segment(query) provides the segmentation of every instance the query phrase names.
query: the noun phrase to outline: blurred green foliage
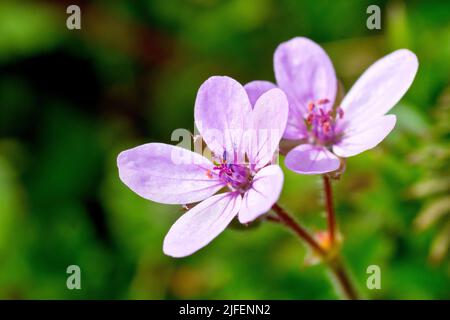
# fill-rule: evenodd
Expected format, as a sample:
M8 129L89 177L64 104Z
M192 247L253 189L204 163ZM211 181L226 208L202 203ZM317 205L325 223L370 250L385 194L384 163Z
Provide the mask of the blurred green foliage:
M83 29L71 32L65 27L67 1L22 1L4 0L0 5L0 298L125 299L199 298L250 299L337 299L324 266L304 266L305 248L290 234L277 225L263 223L253 228L230 228L203 250L185 259L172 259L162 254L162 240L171 225L182 212L180 207L155 204L140 198L125 187L118 178L115 160L121 150L150 141L170 142L171 132L178 127L193 130L193 106L197 88L210 75L227 74L243 83L256 79L273 80L272 56L277 44L295 36L307 36L320 43L330 55L346 91L367 66L386 53L405 46L418 54L420 64L418 75L408 93L393 111L398 117L396 129L379 147L350 159L343 179L334 184L338 217L345 240L344 254L360 290L366 298L403 299L425 299L450 298L450 266L447 253L449 238L449 133L448 129L449 99L442 98L450 86L450 3L446 1L330 1L266 0L80 1ZM319 178L296 175L286 170L285 187L280 201L311 229L317 231L325 227ZM366 290L366 267L372 264L380 265L382 272L382 290ZM382 9L382 30L367 30L366 7L377 3ZM74 263L82 269L82 290L68 290L66 268Z

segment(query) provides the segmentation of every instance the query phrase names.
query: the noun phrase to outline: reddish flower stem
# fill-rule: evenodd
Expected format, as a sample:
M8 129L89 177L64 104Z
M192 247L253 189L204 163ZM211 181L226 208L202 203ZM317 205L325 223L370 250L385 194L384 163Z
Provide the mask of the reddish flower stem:
M299 224L281 207L276 203L272 206L272 210L277 214L278 219L269 216L268 222L269 221L275 222L283 224L293 231L297 235L308 244L310 248L314 250L329 267L332 273L336 279L343 293L347 299L355 300L358 299L356 292L352 284L349 276L339 256L338 255L330 256L328 252L310 235L308 231Z
M275 203L272 208L274 212L279 216L280 222L287 226L303 240L314 250L321 256L326 256L326 252L308 232L301 226L281 207L276 203Z
M358 300L358 296L354 287L346 270L344 265L339 257L338 257L329 264L330 268L340 287L343 293L347 299L352 300Z
M325 194L325 200L327 216L328 228L329 237L330 243L330 247L333 247L335 243L336 233L336 222L333 201L332 188L330 179L327 175L323 175L323 182Z

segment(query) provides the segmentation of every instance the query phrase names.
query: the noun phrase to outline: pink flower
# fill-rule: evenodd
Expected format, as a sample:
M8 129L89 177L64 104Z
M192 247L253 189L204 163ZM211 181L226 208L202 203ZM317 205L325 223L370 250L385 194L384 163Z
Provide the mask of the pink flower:
M193 253L206 245L222 232L237 215L240 223L247 223L267 212L278 199L282 188L283 176L280 166L271 163L286 126L288 111L288 102L284 93L279 89L272 89L261 95L258 100L251 103L243 86L229 77L210 77L200 88L197 95L195 107L195 123L204 140L213 154L213 162L201 155L179 147L158 143L145 144L122 152L117 159L120 178L129 188L142 197L157 202L168 204L184 204L201 202L181 216L170 229L164 241L163 250L165 254L176 257L183 257ZM226 189L223 193L215 194L222 189Z
M363 73L342 101L340 107L334 107L337 88L337 81L333 65L324 50L316 43L306 38L297 37L279 45L274 54L274 69L278 87L286 93L289 101L289 116L284 138L290 140L301 140L305 142L292 149L285 158L285 163L288 168L298 173L307 174L319 174L337 170L340 166L340 158L350 157L372 148L379 144L393 129L396 121L395 115L385 115L404 95L412 83L418 68L417 57L411 51L404 49L398 50L377 61ZM255 100L263 93L277 86L267 81L253 81L245 86L251 100Z

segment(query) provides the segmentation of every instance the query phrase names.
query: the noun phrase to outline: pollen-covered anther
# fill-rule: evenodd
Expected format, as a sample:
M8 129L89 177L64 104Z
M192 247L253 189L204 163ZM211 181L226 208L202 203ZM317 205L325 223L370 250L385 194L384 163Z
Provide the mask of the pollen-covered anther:
M336 120L343 118L343 111L339 108L334 111L330 105L330 99L325 98L315 101L309 102L307 106L308 111L305 116L304 120L306 124L310 139L314 144L326 146L335 142L339 138L339 134L336 130Z

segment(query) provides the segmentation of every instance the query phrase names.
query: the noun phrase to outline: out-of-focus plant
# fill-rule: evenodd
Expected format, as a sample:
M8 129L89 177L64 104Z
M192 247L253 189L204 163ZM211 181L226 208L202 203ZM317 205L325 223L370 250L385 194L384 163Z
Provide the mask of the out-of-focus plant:
M414 228L420 232L429 229L433 227L437 227L438 231L433 238L429 254L429 259L433 264L441 263L448 254L450 243L450 173L448 170L448 164L450 160L450 140L448 139L450 135L450 87L448 87L439 98L436 106L433 111L433 116L434 124L430 129L428 135L427 143L422 145L412 156L412 161L425 165L426 173L423 178L412 187L410 191L413 197L425 200L425 204L418 214L414 221Z

